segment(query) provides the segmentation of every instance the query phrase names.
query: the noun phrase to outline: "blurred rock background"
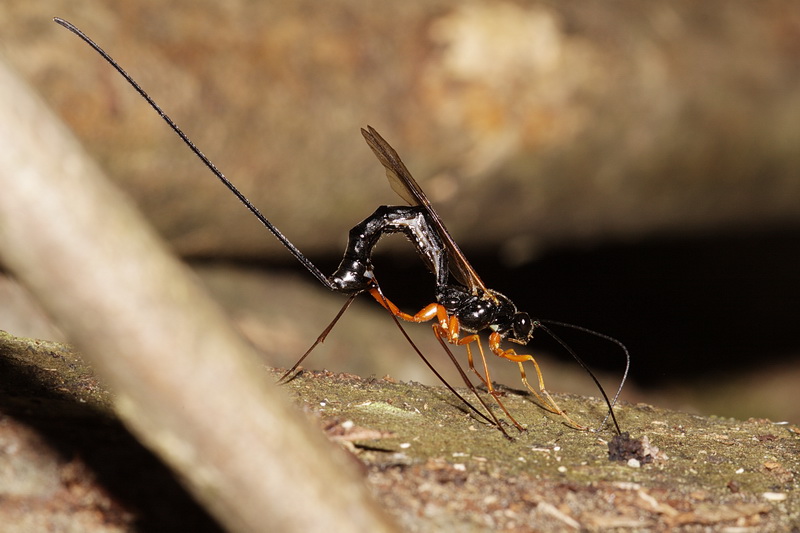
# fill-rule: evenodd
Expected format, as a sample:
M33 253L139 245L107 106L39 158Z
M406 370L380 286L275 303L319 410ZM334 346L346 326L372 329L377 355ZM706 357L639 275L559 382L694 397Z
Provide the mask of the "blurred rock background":
M50 20L65 17L89 34L127 69L234 182L284 233L327 272L338 264L348 229L382 204L398 203L357 129L370 123L398 150L485 281L535 316L578 324L615 336L627 344L633 355L632 380L622 398L718 415L800 421L798 339L794 332L800 314L800 8L783 2L609 3L447 1L375 5L362 0L271 2L44 1L35 3L7 0L0 9L0 51L61 115L114 181L134 199L176 251L188 260L271 364L287 366L304 351L344 301L321 288L202 166L123 80L89 48ZM365 298L343 320L307 366L434 382L379 306ZM431 301L431 280L401 237L382 244L377 273L389 296L411 311ZM0 278L0 330L57 340L60 335L12 279ZM594 393L587 379L565 355L540 335L529 348L541 358L551 391ZM597 340L559 329L612 389L621 369L621 354ZM491 360L495 380L518 387L513 365ZM426 353L439 353L427 326L408 326ZM91 265L73 276L92 276Z

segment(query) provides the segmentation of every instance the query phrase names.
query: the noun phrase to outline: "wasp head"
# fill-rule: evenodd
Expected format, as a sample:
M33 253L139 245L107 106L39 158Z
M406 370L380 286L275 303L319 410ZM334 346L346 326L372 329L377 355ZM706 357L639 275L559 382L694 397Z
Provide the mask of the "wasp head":
M516 312L511 321L507 339L510 341L523 345L527 344L532 338L535 327L534 323L527 312Z

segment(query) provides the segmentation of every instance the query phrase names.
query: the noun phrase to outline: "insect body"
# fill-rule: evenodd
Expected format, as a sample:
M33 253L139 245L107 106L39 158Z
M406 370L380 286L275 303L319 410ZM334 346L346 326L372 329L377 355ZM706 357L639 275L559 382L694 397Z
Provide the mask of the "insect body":
M509 298L485 286L456 243L421 188L411 175L394 149L371 126L361 130L367 143L384 167L391 186L409 206L382 206L350 231L346 250L340 265L332 275L326 276L283 235L210 161L156 103L105 51L69 22L56 18L56 22L76 34L92 47L121 74L215 175L307 269L328 289L350 295L339 313L311 347L281 379L290 376L316 345L322 342L357 295L368 291L394 318L416 323L433 321L433 331L465 382L488 412L491 419L476 409L443 379L422 353L411 343L417 353L447 387L480 416L506 434L500 422L486 405L455 359L447 344L465 346L470 370L478 376L498 405L518 429L524 429L506 409L493 385L484 351L478 332L489 329L489 348L493 354L518 364L522 382L545 408L562 416L568 424L580 428L556 403L546 390L542 374L533 356L502 348L501 343L505 340L522 345L528 344L536 328L545 330L560 343L586 368L580 359L541 322L532 320L527 313L519 311ZM373 248L384 234L401 232L407 236L436 279L436 301L413 315L403 312L383 294L376 279L371 259ZM528 383L524 366L526 362L532 362L538 378L538 392ZM627 350L618 341L583 328L571 326L619 344L627 355ZM473 346L477 346L483 372L475 367ZM619 433L611 402L600 388Z
M582 428L561 409L545 388L542 373L533 356L502 348L501 343L504 339L525 346L531 339L535 328L543 326L524 312L520 312L508 297L485 286L456 243L426 196L395 151L374 128L369 127L361 133L385 169L392 188L411 206L382 206L350 231L347 247L339 267L324 283L333 290L353 295L368 292L395 317L411 322L425 322L434 320L433 331L440 341L466 347L469 367L479 378L492 396L516 427L524 429L506 409L493 385L482 344L478 332L489 329L489 349L497 356L517 363L523 384L547 409L560 415L572 426ZM413 315L403 312L383 294L376 280L371 260L373 248L384 234L403 232L415 246L419 254L436 278L436 301ZM524 366L525 361L533 363L538 378L539 392L528 383ZM471 347L477 345L483 369L483 375L476 367ZM308 354L310 350L286 374L291 374ZM460 283L450 283L450 274ZM471 334L462 337L461 330Z
M517 354L515 350L501 348L503 339L525 346L532 338L534 329L542 325L537 321L533 321L527 313L518 311L513 302L503 294L487 288L456 243L421 188L412 176L394 149L370 126L361 132L367 143L385 168L391 188L413 208L384 206L352 230L344 258L337 272L332 277L333 281L360 279L354 289L360 291L368 290L376 300L398 318L413 322L435 321L433 329L437 337L455 345L466 346L470 370L474 372L516 426L522 428L503 406L493 385L478 332L489 329L489 349L496 355L518 364L522 381L528 390L548 409L562 416L571 425L581 428L556 403L546 390L539 366L531 355ZM436 278L436 303L430 304L414 315L402 312L383 295L374 281L369 260L371 250L380 235L362 229L376 227L382 232L405 231ZM539 392L528 383L523 362L533 362L539 382ZM483 368L483 374L475 368L471 347L477 345ZM450 272L459 283L450 283ZM462 330L471 334L464 337L459 336ZM353 275L356 264L359 276ZM392 223L380 223L389 219Z

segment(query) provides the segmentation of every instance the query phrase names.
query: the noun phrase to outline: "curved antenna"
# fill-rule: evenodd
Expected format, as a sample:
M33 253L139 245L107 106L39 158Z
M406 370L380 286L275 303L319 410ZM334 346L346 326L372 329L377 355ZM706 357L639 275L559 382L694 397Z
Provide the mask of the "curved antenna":
M107 53L98 45L73 24L61 18L54 17L54 21L79 37L107 61L147 102L194 153L212 172L258 219L289 251L301 264L325 286L332 291L336 288L321 271L305 256L244 196L188 137L177 125L125 70Z
M548 334L570 354L589 375L601 393L608 408L608 413L598 428L598 430L605 425L610 416L613 422L618 434L622 433L614 412L613 407L617 401L627 378L630 366L630 355L626 346L618 340L612 337L581 326L550 320L538 320L534 322L534 327L540 328ZM626 356L626 366L619 386L612 400L609 400L608 396L597 378L586 363L582 360L572 348L549 328L544 325L545 323L561 327L571 328L589 334L593 335L618 345L622 349Z

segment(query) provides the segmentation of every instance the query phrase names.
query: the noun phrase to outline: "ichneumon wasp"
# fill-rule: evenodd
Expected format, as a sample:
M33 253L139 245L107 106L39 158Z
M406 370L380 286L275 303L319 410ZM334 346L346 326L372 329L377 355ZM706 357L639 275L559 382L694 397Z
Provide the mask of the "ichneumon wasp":
M278 381L283 381L293 374L314 348L324 340L357 295L367 292L388 311L416 352L441 381L476 414L508 436L501 422L484 401L447 345L465 346L469 370L475 374L499 407L517 429L525 429L507 410L493 384L479 332L489 330L488 346L491 352L498 357L517 363L522 382L544 408L561 416L568 425L586 430L563 411L546 389L542 373L534 357L501 347L503 340L526 346L536 329L546 332L567 350L590 375L601 392L609 411L602 425L611 417L617 432L621 433L613 409L627 375L628 365L612 402L595 377L574 351L539 320L533 320L526 312L520 312L508 297L487 287L467 260L424 193L393 148L371 126L361 130L363 137L384 168L391 187L409 206L382 206L350 231L347 246L341 263L332 275L327 276L306 257L231 183L127 72L101 48L71 23L56 17L56 22L78 36L98 52L148 103L227 188L235 195L311 274L330 290L349 295L341 310L303 356ZM383 235L400 231L410 240L436 279L435 301L413 315L403 312L384 295L373 271L372 250ZM487 412L488 416L470 404L440 375L403 329L400 320L419 323L433 321L433 332L465 383ZM577 326L556 322L548 322L554 325L570 327L617 344L629 359L627 349L617 339ZM538 392L528 381L523 363L532 363L537 376ZM476 368L473 346L477 347L481 369Z

